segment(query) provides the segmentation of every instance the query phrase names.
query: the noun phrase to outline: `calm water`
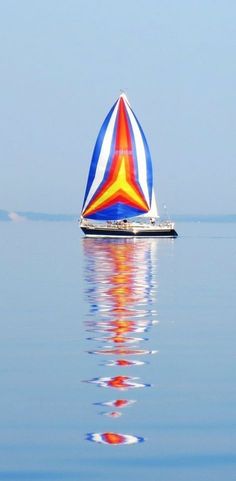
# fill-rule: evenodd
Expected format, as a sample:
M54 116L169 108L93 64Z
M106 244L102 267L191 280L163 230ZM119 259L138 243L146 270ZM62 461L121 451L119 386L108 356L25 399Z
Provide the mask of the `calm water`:
M182 235L178 239L108 240L84 239L76 226L68 223L2 223L0 224L1 272L0 407L0 480L78 480L107 481L129 479L157 481L187 480L228 481L235 480L236 462L235 311L236 224L181 224L177 226Z

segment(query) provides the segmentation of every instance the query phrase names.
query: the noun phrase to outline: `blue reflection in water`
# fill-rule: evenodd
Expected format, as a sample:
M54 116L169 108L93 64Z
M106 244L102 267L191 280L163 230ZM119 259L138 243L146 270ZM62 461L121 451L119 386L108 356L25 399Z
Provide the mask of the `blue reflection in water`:
M118 366L121 370L120 375L110 376L104 372L104 376L91 379L85 381L104 388L112 388L122 391L138 388L150 387L151 385L127 374L127 368L148 363L139 359L139 356L148 356L158 351L142 348L139 345L150 338L139 333L147 333L153 325L157 324L154 302L156 295L155 291L157 284L155 275L157 239L99 239L83 238L83 245L85 260L85 278L87 283L86 296L89 303L89 314L85 324L85 330L92 334L86 339L91 345L91 349L87 353L97 355L101 366L101 356L109 356L109 360L102 364L107 367ZM86 439L97 443L117 445L138 443L144 440L140 435L115 433L113 430L105 433L87 433ZM97 401L93 403L114 409L99 413L115 419L122 414L117 410L133 404L136 400L120 399L109 401ZM92 343L98 344L92 349ZM126 369L125 374L122 369Z

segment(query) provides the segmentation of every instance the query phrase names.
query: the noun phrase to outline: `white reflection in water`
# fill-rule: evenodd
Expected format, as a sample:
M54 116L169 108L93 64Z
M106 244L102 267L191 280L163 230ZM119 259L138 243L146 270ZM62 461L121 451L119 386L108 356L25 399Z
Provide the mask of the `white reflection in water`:
M103 349L97 350L89 351L87 352L91 354L108 355L112 355L110 354L117 355L146 355L155 354L159 351L155 350L152 350L152 351L141 349L121 348L116 348L112 349Z

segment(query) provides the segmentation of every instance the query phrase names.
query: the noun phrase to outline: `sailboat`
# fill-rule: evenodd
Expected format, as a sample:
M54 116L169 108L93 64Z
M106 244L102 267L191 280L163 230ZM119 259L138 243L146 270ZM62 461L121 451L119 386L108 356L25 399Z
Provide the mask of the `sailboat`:
M169 221L160 222L157 207L153 183L153 174L151 157L147 141L141 126L131 107L126 95L122 93L110 110L103 123L97 138L92 157L80 220L80 226L85 235L91 237L177 237L177 233L173 222Z

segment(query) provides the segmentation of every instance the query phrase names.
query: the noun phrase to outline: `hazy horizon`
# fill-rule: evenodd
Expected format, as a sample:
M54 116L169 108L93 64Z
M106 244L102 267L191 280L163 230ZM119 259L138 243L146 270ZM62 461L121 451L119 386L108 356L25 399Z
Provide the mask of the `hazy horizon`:
M80 213L76 213L70 212L71 213L56 212L52 213L46 212L41 212L26 210L28 211L9 211L0 209L0 221L8 220L11 221L15 221L30 220L35 221L40 220L51 221L67 221L80 218ZM236 222L236 213L231 214L227 213L219 214L203 213L191 214L187 212L180 214L172 213L171 216L167 212L163 213L163 211L160 215L160 219L164 220L168 218L179 222L184 221L207 221L211 222L215 220L217 222Z

